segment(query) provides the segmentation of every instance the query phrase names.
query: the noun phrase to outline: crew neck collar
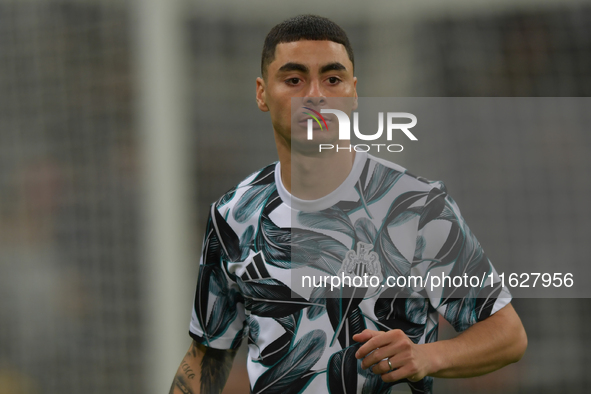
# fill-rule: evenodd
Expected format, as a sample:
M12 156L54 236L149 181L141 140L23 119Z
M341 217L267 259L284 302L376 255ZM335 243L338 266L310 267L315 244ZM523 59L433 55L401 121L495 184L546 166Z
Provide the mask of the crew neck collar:
M346 179L333 191L327 195L319 199L311 200L304 200L291 195L284 186L281 177L281 170L280 161L277 162L275 170L275 180L278 193L282 201L293 209L307 212L320 211L328 208L334 205L340 201L344 193L352 188L359 178L364 167L367 157L367 152L356 152L352 168Z

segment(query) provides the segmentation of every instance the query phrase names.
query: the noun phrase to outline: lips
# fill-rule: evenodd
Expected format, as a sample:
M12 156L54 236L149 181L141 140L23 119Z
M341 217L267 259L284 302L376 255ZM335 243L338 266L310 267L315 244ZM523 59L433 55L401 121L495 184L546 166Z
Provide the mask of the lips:
M302 117L298 120L298 124L303 127L307 127L308 120L312 120L313 129L314 128L320 128L316 120L311 117L307 116L306 117ZM325 118L326 124L327 126L331 124L331 120ZM324 125L321 118L318 120L322 123L322 127L324 127Z
M320 109L317 110L312 108L306 107L301 108L302 113L300 113L297 119L298 124L303 127L307 127L308 120L313 120L313 128L328 127L332 120L331 114L326 114L329 116L320 115ZM317 125L319 121L323 125L321 126ZM315 113L315 118L313 117L311 113Z
M309 119L315 120L312 116L306 115L301 115L303 116L299 116L297 120L299 122L305 122ZM318 117L320 116L316 116L316 120L317 119L321 122L323 122L323 117L327 123L332 121L332 119L330 117L322 116L322 118Z

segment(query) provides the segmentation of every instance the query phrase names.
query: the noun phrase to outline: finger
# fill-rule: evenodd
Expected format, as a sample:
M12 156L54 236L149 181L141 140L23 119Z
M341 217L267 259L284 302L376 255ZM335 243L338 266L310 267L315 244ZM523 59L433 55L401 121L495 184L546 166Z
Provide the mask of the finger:
M385 332L380 332L380 335L375 335L359 348L356 353L357 359L366 357L368 354L381 347L383 347L390 343L392 339L387 336Z
M357 342L364 342L369 340L375 336L380 335L384 332L382 332L368 329L364 329L361 333L355 334L353 335L353 339Z
M371 345L366 346L368 342L370 342L374 338L380 336L384 334L384 332L366 329L362 333L353 335L353 339L358 342L367 342L360 347L361 348L365 346L363 351L360 353L356 351L355 356L358 360L366 356L377 348Z
M390 363L388 363L388 358L386 358L371 367L370 370L375 374L381 375L392 371L398 367L399 366L395 365L390 359ZM391 363L392 367L389 367Z
M361 366L363 369L378 363L382 360L388 358L393 366L397 368L403 365L408 358L408 352L412 350L413 344L404 333L389 332L386 336L392 339L387 345L381 346L363 358Z
M354 341L359 342L364 342L372 338L372 335L368 333L364 332L356 334L354 334L353 337L352 337Z
M379 348L375 350L371 353L366 356L362 361L361 366L364 369L366 369L373 365L382 362L380 361L392 356L394 353L392 345L390 344Z
M401 367L390 372L384 373L381 377L384 382L392 382L404 379L407 379L414 382L421 380L423 378L417 373L419 372L407 365Z
M405 378L405 372L404 368L400 368L381 375L382 380L385 382L394 382Z
M396 354L386 358L376 364L376 366L371 368L371 370L377 373L383 374L391 372L404 366L405 363L403 358Z
M405 339L400 335L407 336L400 330L393 330L386 333L382 332L381 331L381 335L377 335L370 339L357 350L356 354L356 358L360 359L366 356L371 352L377 348L383 347L393 342L397 342L401 339Z

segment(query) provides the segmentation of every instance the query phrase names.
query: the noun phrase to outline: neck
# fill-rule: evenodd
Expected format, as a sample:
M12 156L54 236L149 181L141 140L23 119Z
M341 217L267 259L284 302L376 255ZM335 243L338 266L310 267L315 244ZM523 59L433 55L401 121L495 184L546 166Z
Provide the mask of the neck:
M320 153L300 152L293 150L290 143L275 133L275 137L281 168L281 179L286 190L295 197L305 200L315 200L324 197L338 188L345 180L351 171L355 155L355 151L342 150L338 152L329 151Z

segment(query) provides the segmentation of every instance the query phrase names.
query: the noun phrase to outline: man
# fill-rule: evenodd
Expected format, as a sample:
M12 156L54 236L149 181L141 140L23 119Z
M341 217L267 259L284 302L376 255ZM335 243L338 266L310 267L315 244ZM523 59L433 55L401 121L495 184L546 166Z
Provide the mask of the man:
M337 153L315 152L306 139L306 126L310 117L292 109L292 97L294 108L317 112L339 98L349 98L354 107L357 98L353 51L343 30L328 19L305 14L288 20L272 28L265 41L262 59L262 77L257 79L256 99L259 109L270 113L280 161L254 173L212 205L206 231L190 331L193 341L173 381L170 393L221 393L236 351L244 337L249 343L248 368L252 393L386 393L407 385L413 393L432 393L433 377L461 378L485 374L520 359L528 343L520 321L510 303L510 294L497 283L494 271L441 182L431 182L412 176L399 166L353 150ZM334 276L344 271L355 277L355 267L362 267L384 280L411 274L425 276L431 270L441 269L450 274L493 272L487 286L469 291L407 287L355 287L344 285L335 290L318 285L305 295L292 292L293 273L308 269ZM437 342L438 313L443 315L461 334L450 340ZM327 143L335 139L334 122L323 135L315 125L314 132Z

